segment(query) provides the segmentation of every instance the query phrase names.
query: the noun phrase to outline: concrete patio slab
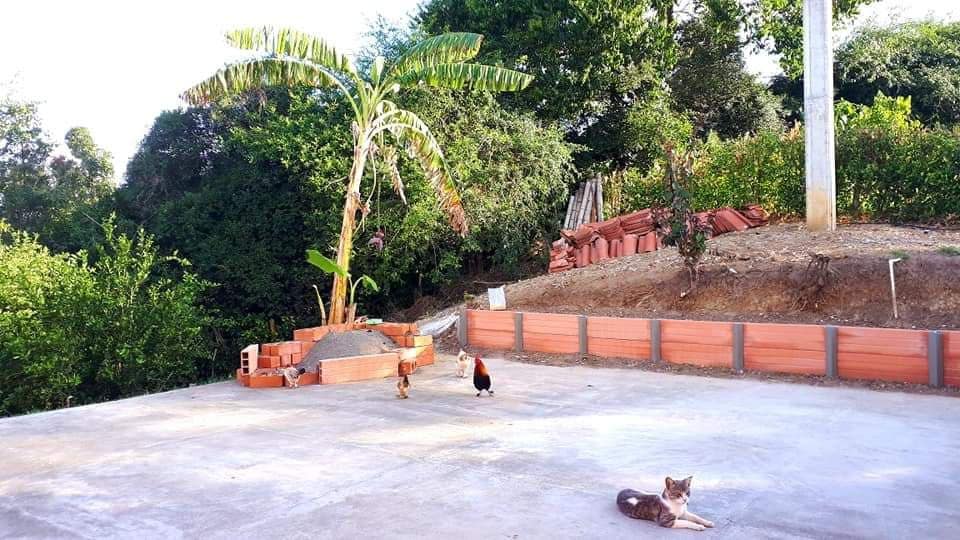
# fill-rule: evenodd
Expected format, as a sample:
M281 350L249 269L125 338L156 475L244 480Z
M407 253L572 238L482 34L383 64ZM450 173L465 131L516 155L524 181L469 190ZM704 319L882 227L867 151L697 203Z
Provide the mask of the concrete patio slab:
M289 389L250 389L228 382L103 404L0 420L0 538L545 538L653 538L695 535L705 538L956 538L960 523L960 399L608 369L543 367L489 359L496 396L476 398L469 379L455 378L453 359L445 357L413 376L411 399L397 400L393 380ZM669 531L619 515L613 500L622 487L659 491L665 475L684 476L694 474L692 509L718 524L709 532Z

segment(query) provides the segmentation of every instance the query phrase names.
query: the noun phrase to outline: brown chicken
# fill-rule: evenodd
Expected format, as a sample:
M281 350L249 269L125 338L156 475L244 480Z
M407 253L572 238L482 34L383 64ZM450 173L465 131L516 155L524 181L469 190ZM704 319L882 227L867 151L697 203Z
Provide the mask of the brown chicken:
M475 365L473 378L474 386L478 390L477 397L480 397L482 391L486 391L490 397L494 394L491 388L491 378L484 363L478 355L475 359Z
M410 383L407 375L404 375L402 379L397 383L398 395L399 397L404 399L408 398Z

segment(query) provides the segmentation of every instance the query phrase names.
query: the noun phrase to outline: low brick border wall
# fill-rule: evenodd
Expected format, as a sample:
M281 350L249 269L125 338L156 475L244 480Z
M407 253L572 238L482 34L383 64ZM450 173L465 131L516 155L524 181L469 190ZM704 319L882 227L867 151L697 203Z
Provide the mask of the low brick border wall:
M236 372L236 379L240 384L253 388L281 387L286 384L282 375L276 374L276 368L298 365L307 355L314 345L328 334L358 330L376 330L390 338L397 346L396 351L379 354L352 356L320 360L316 369L306 372L300 376L299 385L332 384L412 374L419 367L434 364L435 354L432 336L420 335L416 324L396 323L382 323L377 325L357 324L343 324L299 329L295 330L291 341L249 345L240 351L240 366Z
M926 384L934 387L951 386L960 387L960 331L915 330L859 327L600 317L507 311L461 310L457 336L462 344L483 348L535 352L575 354L646 360L753 371L816 375L838 378Z

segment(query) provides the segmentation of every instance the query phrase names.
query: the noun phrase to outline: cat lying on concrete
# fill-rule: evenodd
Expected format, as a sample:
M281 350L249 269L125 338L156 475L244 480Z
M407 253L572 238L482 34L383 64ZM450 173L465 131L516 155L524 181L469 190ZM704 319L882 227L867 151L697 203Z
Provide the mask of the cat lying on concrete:
M690 495L692 476L680 481L676 481L669 477L665 478L665 488L661 494L649 494L626 488L617 495L617 505L621 512L632 518L654 521L663 527L672 528L683 528L701 531L714 526L713 522L700 517L688 511L687 505Z

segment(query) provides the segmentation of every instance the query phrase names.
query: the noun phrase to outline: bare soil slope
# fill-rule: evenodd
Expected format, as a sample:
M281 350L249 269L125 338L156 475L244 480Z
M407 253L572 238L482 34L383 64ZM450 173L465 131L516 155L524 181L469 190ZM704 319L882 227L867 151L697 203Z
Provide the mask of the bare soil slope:
M611 260L580 269L539 277L507 285L508 308L516 310L643 317L835 324L917 328L960 328L960 231L883 225L844 225L834 233L810 233L799 224L778 224L710 239L697 290L683 299L680 295L687 287L687 275L674 248ZM888 263L888 259L898 257L904 259L895 265L899 319L893 319ZM808 266L814 253L825 255L830 260L819 272ZM486 298L481 296L469 303L473 307L486 307Z

